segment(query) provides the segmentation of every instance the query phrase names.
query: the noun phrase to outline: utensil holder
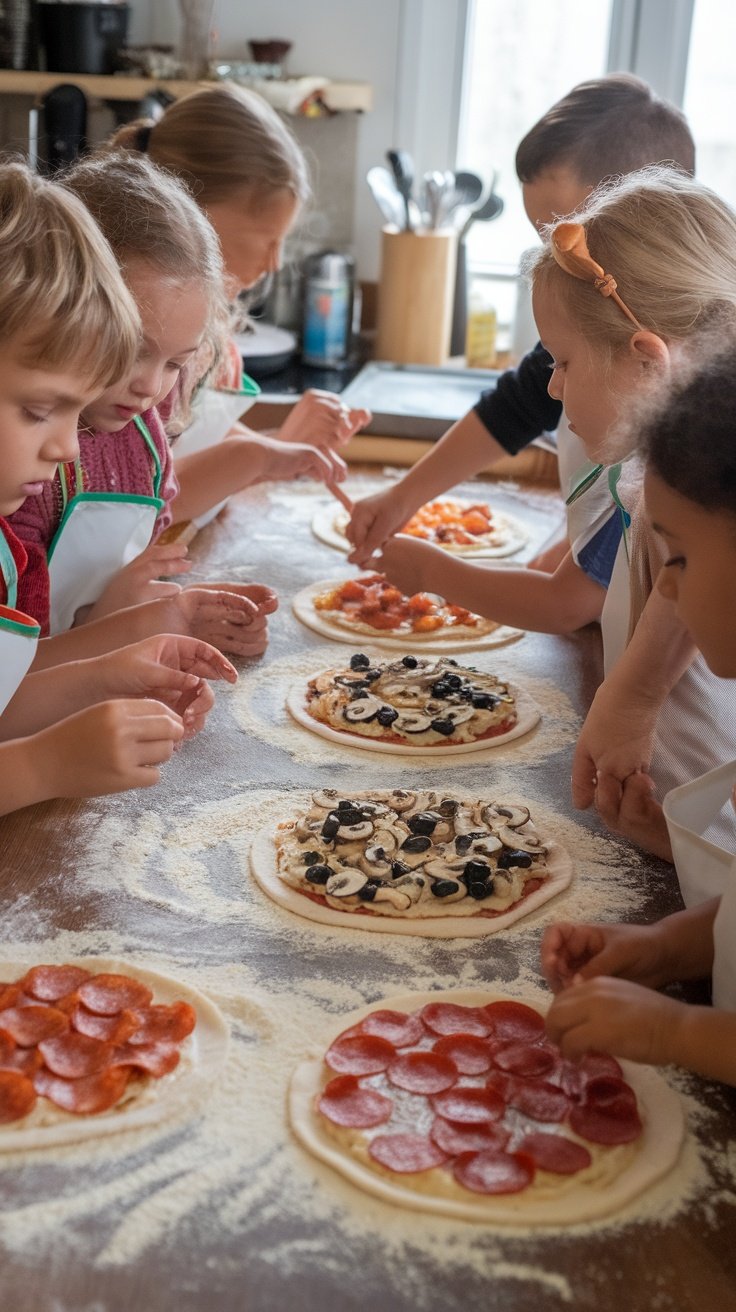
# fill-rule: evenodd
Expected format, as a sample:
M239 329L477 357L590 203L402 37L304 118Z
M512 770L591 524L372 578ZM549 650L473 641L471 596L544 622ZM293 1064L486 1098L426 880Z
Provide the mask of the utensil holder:
M448 360L456 264L457 236L456 231L444 230L417 233L384 228L382 234L382 250L377 322L376 358L399 363L442 365Z

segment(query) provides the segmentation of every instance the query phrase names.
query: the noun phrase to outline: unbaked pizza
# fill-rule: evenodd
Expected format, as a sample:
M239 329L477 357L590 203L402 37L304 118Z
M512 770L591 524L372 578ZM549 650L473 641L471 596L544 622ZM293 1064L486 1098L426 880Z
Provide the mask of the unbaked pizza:
M215 1078L227 1046L227 1029L217 1009L198 993L151 972L126 967L124 972L108 968L117 963L86 962L34 965L19 972L3 966L0 987L0 1126L0 1147L33 1146L87 1137L92 1120L101 1132L165 1118L177 1103L180 1083L191 1093L202 1077ZM196 1070L206 1049L208 1070ZM162 1095L163 1114L155 1109Z
M563 1225L604 1216L637 1195L675 1164L685 1127L679 1098L651 1069L620 1064L607 1054L591 1053L577 1061L568 1061L546 1037L543 1014L521 1000L461 991L410 996L377 1003L357 1014L329 1045L322 1059L306 1063L294 1075L290 1098L291 1124L304 1145L354 1182L390 1201L451 1216L504 1223Z
M307 917L335 925L442 936L489 934L530 913L570 884L573 869L566 852L548 835L539 833L526 806L506 801L455 797L435 791L401 789L344 794L330 788L316 791L307 810L256 836L250 860L258 882L278 903Z
M493 509L486 503L469 501L458 498L441 498L428 503L417 511L402 528L400 532L419 538L461 557L491 558L512 555L528 542L528 535L519 521L511 515ZM348 513L329 506L319 508L312 522L312 530L318 538L330 545L346 551L352 548L344 532L351 517Z
M355 652L346 666L320 673L303 686L292 688L287 699L287 708L300 723L326 737L376 750L407 752L427 751L448 752L480 750L528 733L541 717L535 702L493 675L459 663L451 657L407 655L392 661L373 660L363 652Z
M407 597L378 573L355 578L311 584L297 594L293 602L294 613L304 624L324 636L351 643L360 635L365 635L381 645L405 649L408 640L426 650L452 650L500 645L521 636L520 630L501 625L426 592Z

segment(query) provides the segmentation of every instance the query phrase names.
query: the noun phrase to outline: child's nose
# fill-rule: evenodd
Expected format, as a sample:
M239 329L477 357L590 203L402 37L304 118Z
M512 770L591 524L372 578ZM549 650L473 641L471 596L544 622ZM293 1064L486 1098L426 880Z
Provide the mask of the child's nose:
M136 397L150 399L156 397L161 389L163 372L161 364L150 363L139 364L131 383L131 389Z
M78 431L79 414L75 413L52 433L43 451L45 458L52 462L64 463L76 460L80 450L78 436Z
M548 385L548 394L554 399L562 402L564 389L557 369L552 372Z

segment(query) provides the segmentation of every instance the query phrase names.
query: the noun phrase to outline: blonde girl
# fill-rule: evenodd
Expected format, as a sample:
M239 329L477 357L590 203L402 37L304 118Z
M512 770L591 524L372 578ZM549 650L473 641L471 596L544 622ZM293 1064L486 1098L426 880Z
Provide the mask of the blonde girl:
M256 93L225 83L198 91L170 105L158 122L148 118L125 126L116 133L112 145L146 154L152 161L183 179L214 227L220 242L229 296L254 287L264 275L276 272L281 264L283 243L311 192L306 163L300 147L278 114ZM309 389L297 403L276 435L282 441L299 441L329 449L341 446L371 418L366 411L349 409L332 393ZM213 483L228 492L227 477L212 473ZM211 462L204 458L198 461L200 476L210 474ZM229 383L236 384L240 374L239 357ZM227 459L235 460L234 450Z
M130 368L137 350L140 326L136 309L111 252L82 203L57 186L33 174L22 164L0 165L0 814L50 797L94 795L157 782L158 768L185 734L200 725L212 701L201 676L234 678L231 665L204 643L174 637L149 640L100 659L76 663L56 672L27 675L38 642L39 624L17 604L28 562L28 554L6 521L28 495L40 495L54 477L59 462L76 459L79 411L116 377Z
M615 462L631 448L618 449L614 435L628 408L669 365L679 346L710 330L714 318L736 322L736 216L716 195L684 175L665 169L646 169L596 193L572 222L546 229L544 246L532 265L534 311L541 339L554 361L548 390L563 405L571 431L579 437L591 462L591 478L599 464L617 499L605 521L594 526L597 549L617 553L611 588L598 590L607 668L613 668L642 612L651 588L653 546L645 539L639 505L641 481L634 468L620 477ZM399 537L387 543L377 565L404 591L431 590L504 623L563 633L594 616L593 581L578 568L571 553L551 578L531 571L478 569L421 542ZM695 658L681 679L682 665L667 676L666 691L674 684L657 736L651 771L661 793L731 756L736 724L734 706L701 661ZM668 651L681 653L682 628L671 614L649 636L651 668L668 661ZM634 612L632 616L627 552L632 562ZM627 717L626 693L618 697L618 715ZM667 856L666 838L660 855Z

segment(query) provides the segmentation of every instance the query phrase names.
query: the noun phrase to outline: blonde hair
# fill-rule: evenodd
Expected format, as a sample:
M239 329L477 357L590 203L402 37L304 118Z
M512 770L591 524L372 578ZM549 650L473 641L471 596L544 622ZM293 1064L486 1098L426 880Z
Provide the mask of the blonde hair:
M19 161L0 164L0 345L18 341L23 362L41 368L78 370L89 383L89 388L103 390L130 369L138 349L140 327L137 308L123 280L109 246L82 203L58 185L35 174Z
M675 169L653 166L598 187L578 214L568 218L583 225L590 254L615 280L619 294L644 329L652 331L670 344L712 329L715 322L736 325L736 214L714 192ZM635 329L614 302L598 293L591 283L580 280L562 270L555 261L550 240L555 224L543 229L544 246L525 260L525 270L536 289L543 287L551 293L592 347L609 354L627 345Z
M224 83L194 92L170 105L159 120L141 119L120 129L112 139L112 146L149 154L151 161L181 176L203 207L242 195L255 202L274 192L286 190L301 204L309 197L310 189L306 163L298 143L274 109L259 94L231 84Z
M64 186L83 202L103 232L124 271L131 262L142 262L173 287L195 283L206 297L208 312L200 358L206 357L208 373L221 357L230 322L224 287L224 275L218 240L212 226L181 182L143 157L118 151L82 160L64 177ZM178 391L180 404L187 407L191 385ZM172 427L185 423L188 416L178 412Z

